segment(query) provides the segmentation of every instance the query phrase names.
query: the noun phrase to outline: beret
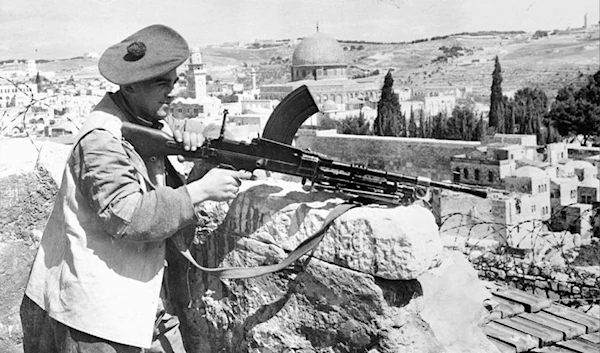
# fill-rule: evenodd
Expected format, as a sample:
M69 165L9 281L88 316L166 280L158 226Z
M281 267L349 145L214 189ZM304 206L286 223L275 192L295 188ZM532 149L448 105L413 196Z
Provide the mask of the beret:
M98 64L101 75L109 81L119 85L125 85L148 80L162 75L176 68L184 62L189 56L189 47L184 38L174 30L164 25L152 25L142 29L120 42L108 48L101 56Z

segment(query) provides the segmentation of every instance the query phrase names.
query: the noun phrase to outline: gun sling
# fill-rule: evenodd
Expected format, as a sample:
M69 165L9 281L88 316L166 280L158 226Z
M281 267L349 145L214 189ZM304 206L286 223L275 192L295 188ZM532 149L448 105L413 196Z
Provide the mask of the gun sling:
M239 279L244 278L252 278L279 271L289 266L304 255L315 249L323 238L327 230L334 220L356 205L351 203L343 203L335 207L329 214L320 229L305 240L283 260L279 263L271 265L252 267L207 268L199 265L193 257L187 245L183 243L183 237L175 236L170 238L173 242L179 251L189 262L202 271L214 276L221 278Z

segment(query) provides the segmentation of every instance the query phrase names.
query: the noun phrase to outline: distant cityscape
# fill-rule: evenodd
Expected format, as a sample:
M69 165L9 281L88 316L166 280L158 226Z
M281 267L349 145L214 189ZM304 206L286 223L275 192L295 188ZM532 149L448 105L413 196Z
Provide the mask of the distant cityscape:
M390 142L389 138L367 137L371 139L383 139L381 143L394 145L393 149L411 150L406 144L426 146L431 150L442 149L449 151L435 168L424 169L419 167L419 162L406 162L416 158L427 159L429 154L402 157L403 161L394 162L403 152L392 153L389 157L373 151L363 152L371 155L370 164L390 170L447 179L506 191L493 198L473 204L456 201L451 194L440 196L440 213L444 215L458 210L495 223L495 232L503 239L513 238L517 245L531 247L532 239L525 239L537 225L534 221L544 222L552 219L545 231L569 231L580 234L587 242L598 227L592 205L600 201L600 153L596 147L583 151L571 148L563 142L538 147L534 135L499 134L490 140L450 147L443 139L433 143L429 140L400 138ZM250 68L249 83L214 81L204 64L200 47L191 48L189 59L177 69L179 77L171 110L176 119L197 119L206 125L221 125L224 110L228 111L227 130L241 140L248 140L260 135L270 115L280 101L291 92L302 85L307 86L321 111L306 120L306 125L317 127L326 119L337 121L360 115L371 127L377 115L377 104L380 99L384 73L367 74L360 78L349 78L349 65L345 59L345 51L350 49L326 34L318 31L298 41L257 40L251 47L290 45L295 47L290 61L289 82L264 84L257 84L257 68ZM26 60L0 64L0 127L3 135L17 137L26 135L35 138L75 135L85 118L105 93L118 90L117 86L106 81L95 72L78 77L58 78L57 72L39 71L36 60ZM471 86L414 88L402 83L394 88L404 116L417 112L426 116L451 113L455 107L471 102L475 114L485 116L489 113L489 104L476 102ZM311 148L343 160L360 159L364 138L344 137L345 151L336 151L335 132L316 132L309 138L301 134L296 143L303 148ZM536 33L531 36L544 36L598 31L598 25L589 26L585 22L584 27L549 33ZM98 53L84 53L83 58L97 59ZM229 47L243 45L231 42L222 44ZM461 220L463 229L471 229L466 224ZM348 155L348 149L356 152Z

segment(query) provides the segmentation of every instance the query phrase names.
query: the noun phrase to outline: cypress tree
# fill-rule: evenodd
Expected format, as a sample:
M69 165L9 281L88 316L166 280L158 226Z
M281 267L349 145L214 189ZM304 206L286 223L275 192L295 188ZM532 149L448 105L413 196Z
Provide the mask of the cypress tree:
M503 100L503 96L501 84L503 79L502 80L501 68L498 56L496 56L495 61L494 70L492 74L492 82L490 100L490 105L489 120L488 125L497 129L504 130L504 126L499 124L501 119L501 113Z
M385 77L380 100L377 106L377 116L374 122L374 134L380 136L401 136L402 132L402 124L400 120L402 117L401 109L398 98L393 89L393 80L391 72L389 70Z
M411 137L417 137L417 127L413 110L411 106L410 116L408 126L408 136Z
M418 137L423 138L427 137L426 136L426 123L424 117L423 110L420 110L419 121Z

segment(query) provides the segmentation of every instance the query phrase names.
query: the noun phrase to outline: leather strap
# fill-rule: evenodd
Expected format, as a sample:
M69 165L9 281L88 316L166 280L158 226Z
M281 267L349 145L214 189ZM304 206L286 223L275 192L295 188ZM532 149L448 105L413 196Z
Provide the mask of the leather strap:
M344 203L335 207L330 213L319 230L305 240L282 261L277 264L253 267L208 268L199 265L193 257L187 245L183 243L183 237L174 237L170 238L183 256L192 264L203 272L221 278L239 279L244 278L252 278L279 271L291 265L302 256L315 249L323 238L327 230L334 220L352 208L357 206L357 204L348 203Z

